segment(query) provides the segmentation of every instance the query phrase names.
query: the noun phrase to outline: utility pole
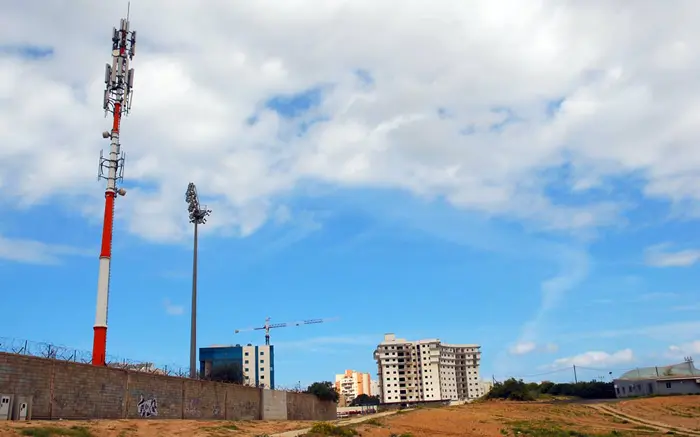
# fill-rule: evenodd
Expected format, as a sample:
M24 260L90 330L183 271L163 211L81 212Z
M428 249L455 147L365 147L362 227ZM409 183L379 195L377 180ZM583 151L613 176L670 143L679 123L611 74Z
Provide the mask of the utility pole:
M577 374L576 367L577 366L573 365L573 370L575 382L575 383L579 382L577 380Z
M690 375L695 375L694 361L692 357L693 356L686 356L685 358L684 356L684 361L688 364L689 370Z
M121 19L119 29L113 27L112 38L112 64L106 64L105 75L105 88L103 100L103 108L106 116L111 112L113 120L111 131L102 132L102 137L111 141L108 156L104 157L101 151L98 170L98 179L106 179L103 226L99 264L95 322L93 330L92 366L106 366L106 349L107 323L111 265L114 211L116 195L123 196L127 193L124 188L117 188L117 183L123 180L123 173L125 156L121 151L120 138L120 126L121 118L130 112L133 89L134 69L128 68L135 52L136 32L129 29L129 15L127 11L127 18Z
M206 217L210 215L212 211L201 205L200 204L195 184L191 182L188 186L185 199L188 204L189 219L194 225L194 250L193 259L191 317L190 359L190 368L189 375L191 379L196 379L198 374L197 370L196 355L196 324L197 302L197 271L198 261L197 257L198 253L198 224L206 224Z

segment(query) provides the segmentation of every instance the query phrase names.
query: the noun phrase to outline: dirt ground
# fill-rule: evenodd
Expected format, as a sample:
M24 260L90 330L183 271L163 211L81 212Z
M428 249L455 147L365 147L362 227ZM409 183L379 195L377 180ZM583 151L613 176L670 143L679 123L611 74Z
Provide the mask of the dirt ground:
M611 404L609 406L622 414L636 416L653 421L665 423L675 427L680 427L687 428L691 430L700 431L700 396L674 396L670 397L660 397L638 400L623 401Z
M23 435L35 435L39 437L45 437L66 435L73 437L162 437L176 436L199 437L222 437L227 436L244 437L263 436L312 426L314 422L296 421L215 421L180 420L95 420L91 421L31 421L23 423L15 422L0 423L0 437L11 437ZM56 431L50 432L49 428L61 428L67 434L60 434ZM35 430L33 434L28 430Z
M472 404L456 407L417 410L381 419L356 427L361 437L383 437L409 435L413 437L482 436L487 437L524 435L553 437L566 435L605 436L649 436L680 435L700 437L700 396L679 396L675 397L662 397L605 403L598 405L575 403L540 403L494 402ZM569 434L571 430L581 434ZM610 412L620 412L614 415Z
M416 437L479 436L502 436L506 435L559 436L569 435L568 431L576 431L580 433L571 435L599 435L660 436L665 434L668 430L655 430L647 425L617 418L581 404L560 404L505 402L491 402L438 409L424 409L389 417L379 421L381 425L363 425L356 428L362 437L385 437L406 434ZM612 432L618 431L619 435Z
M497 437L521 435L554 437L567 435L588 436L660 436L669 434L700 437L700 395L642 399L598 404L493 402L471 404L453 407L418 409L385 417L372 419L367 423L353 426L361 437L449 437L465 437L472 436ZM269 436L286 431L311 427L312 423L295 421L264 422L260 421L236 421L232 422L176 420L118 420L114 421L65 421L20 423L16 422L0 424L0 436L35 435L39 437L49 437L51 433L40 433L41 428L58 427L69 430L67 435L77 437L145 437L168 436L244 437ZM29 434L29 429L38 429L39 433ZM569 434L573 430L580 434Z

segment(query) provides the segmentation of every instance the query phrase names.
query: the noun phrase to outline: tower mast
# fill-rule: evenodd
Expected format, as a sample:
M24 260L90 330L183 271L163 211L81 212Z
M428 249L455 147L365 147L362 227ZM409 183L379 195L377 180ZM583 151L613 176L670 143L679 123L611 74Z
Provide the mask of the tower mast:
M106 117L109 112L113 115L112 130L103 132L102 137L110 140L110 148L107 158L100 154L98 179L106 179L105 201L103 229L99 262L99 269L92 358L92 365L103 367L106 363L106 342L111 260L111 253L115 199L117 195L124 196L127 192L122 188L117 188L117 182L122 181L125 156L122 152L119 139L121 118L130 112L133 89L134 70L129 68L129 63L133 58L135 52L136 32L129 29L128 13L126 18L121 19L119 29L113 27L112 42L112 63L106 65L105 76L105 88L103 104Z

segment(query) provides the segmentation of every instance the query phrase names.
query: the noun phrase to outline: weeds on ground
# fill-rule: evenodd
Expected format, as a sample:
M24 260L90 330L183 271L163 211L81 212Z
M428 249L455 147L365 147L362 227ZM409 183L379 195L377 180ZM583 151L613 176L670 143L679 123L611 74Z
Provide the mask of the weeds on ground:
M208 427L204 428L204 430L209 432L213 436L221 436L228 435L232 431L238 431L240 428L236 424L232 423L227 424L219 425L218 426Z
M357 435L358 433L355 429L351 428L343 427L339 426L326 422L321 422L315 424L306 435L309 436L323 436L346 437L352 437Z
M566 430L555 426L547 427L539 427L517 426L510 429L501 429L500 432L502 436L519 436L542 437L618 437L629 436L630 434L615 430L610 432L601 434L597 433L587 433L571 430Z
M390 437L412 437L414 436L410 433L404 433L400 434L390 434Z
M384 425L384 423L380 420L377 418L372 418L361 423L361 424L366 425L378 426L380 427Z
M229 430L234 431L239 430L239 428L236 424L232 423L221 425L220 425L212 427L207 427L206 430L211 431L225 430Z
M63 436L74 437L95 437L86 427L74 426L69 428L49 427L42 427L26 428L22 429L20 433L24 436L43 437Z

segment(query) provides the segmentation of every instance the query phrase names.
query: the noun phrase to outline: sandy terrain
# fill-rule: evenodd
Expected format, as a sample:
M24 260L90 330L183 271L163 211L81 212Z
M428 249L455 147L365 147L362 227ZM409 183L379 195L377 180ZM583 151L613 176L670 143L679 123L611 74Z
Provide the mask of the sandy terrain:
M415 437L470 436L493 436L514 435L518 431L523 434L555 436L560 434L537 434L537 430L550 430L556 428L579 431L587 435L608 434L615 430L620 431L622 435L662 436L667 430L653 430L649 426L618 419L585 405L575 404L562 404L493 402L440 409L423 409L382 419L383 426L362 425L356 428L363 437L385 437L407 433Z
M22 430L52 427L68 429L73 433L65 435L75 437L167 437L171 436L204 437L212 437L235 436L235 437L268 435L311 426L314 422L294 421L207 421L185 420L106 420L102 421L32 421L24 423L14 422L0 423L0 437L21 436ZM73 427L86 428L90 433L81 432ZM36 433L40 437L53 435Z
M700 397L696 396L643 399L599 404L490 402L453 407L417 410L374 419L369 423L353 425L361 437L386 437L407 434L413 437L440 437L487 436L500 437L520 431L520 435L539 435L554 436L565 435L564 431L578 431L583 436L660 436L669 434L700 437ZM29 428L54 426L63 428L80 427L88 428L90 434L74 430L68 436L81 437L148 437L163 436L252 437L278 434L287 431L311 427L309 422L283 422L237 421L233 422L161 420L119 420L115 421L60 422L0 423L0 436L19 436ZM553 433L552 429L560 429L562 433ZM537 430L550 430L545 434ZM42 437L52 434L35 434Z
M659 397L646 399L623 401L611 404L608 406L624 415L665 423L675 427L681 427L700 432L700 396L675 396L671 397Z

